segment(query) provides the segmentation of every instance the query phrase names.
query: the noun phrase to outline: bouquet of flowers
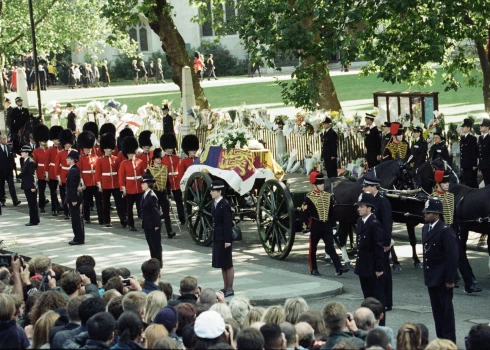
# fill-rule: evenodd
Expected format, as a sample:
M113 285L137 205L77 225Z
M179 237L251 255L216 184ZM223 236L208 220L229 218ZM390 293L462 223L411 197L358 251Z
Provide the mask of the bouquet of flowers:
M238 111L239 120L240 120L244 127L248 127L251 125L251 121L252 115L251 111L248 108L247 109L245 104L242 104Z
M408 113L406 113L401 115L395 120L398 122L405 128L409 128L412 127L412 119L410 114Z
M252 139L251 133L245 128L239 128L237 129L223 129L219 132L213 132L208 136L207 141L210 145L220 146L228 150L233 149L246 148L248 140Z
M94 115L98 113L103 113L104 111L104 106L103 102L99 101L91 101L86 105L86 109L87 113L93 113ZM108 101L111 102L112 100ZM109 104L110 103L106 104L109 105Z
M283 114L278 114L274 119L274 123L273 128L277 130L283 130L283 129L285 125L288 121L288 117L287 116Z

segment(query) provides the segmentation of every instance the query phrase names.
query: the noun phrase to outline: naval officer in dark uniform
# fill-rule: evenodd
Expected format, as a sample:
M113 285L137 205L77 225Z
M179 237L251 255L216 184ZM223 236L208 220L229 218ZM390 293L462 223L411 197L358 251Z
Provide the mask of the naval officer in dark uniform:
M224 287L221 291L223 292L225 297L234 296L233 286L234 276L234 269L232 259L232 214L231 207L228 201L223 197L225 189L225 185L223 181L219 180L214 180L211 185L211 196L213 200L211 207L211 212L213 220L213 238L212 261L212 268L221 268L224 283Z
M324 166L327 173L328 178L337 177L337 162L338 140L338 136L336 132L331 128L332 120L327 116L323 122L325 130L321 135L322 141L322 147L321 154L324 161Z
M24 161L21 172L22 184L29 208L29 215L30 219L28 223L25 224L25 226L35 226L40 223L39 212L37 201L37 182L35 177L36 171L36 165L31 157L32 153L32 149L30 145L24 145L21 149L21 155L24 159Z
M74 234L74 239L68 243L71 245L77 245L84 244L85 237L84 226L82 215L80 208L83 202L83 194L81 186L81 176L80 169L75 165L79 160L79 153L73 150L68 153L66 160L70 168L67 175L66 182L66 186L65 205L69 207L72 223L72 227Z
M413 129L413 140L411 148L411 155L413 156L411 164L416 169L420 167L426 160L427 156L428 146L427 142L422 135L423 135L423 127L418 126Z
M381 134L374 122L377 115L366 113L365 117L365 121L366 125L364 132L365 136L364 143L366 149L366 153L365 157L368 165L368 168L372 168L379 164L380 160L381 138Z
M147 174L143 176L141 187L144 192L141 200L142 228L144 229L145 237L149 247L151 258L154 258L160 261L161 268L163 266L162 261L161 229L161 223L158 200L157 196L153 191L155 180L152 174Z
M490 138L489 134L490 126L490 119L484 118L480 126L480 130L481 134L478 140L478 167L482 174L484 181L486 187L490 184Z
M425 284L428 288L429 295L434 319L437 337L451 340L456 344L455 321L452 299L459 259L458 250L458 241L455 232L448 226L445 223L442 216L443 212L443 206L440 200L436 198L430 198L426 203L423 211L426 224L424 226L422 232L424 275Z
M472 123L471 119L464 119L462 126L462 132L460 144L460 160L461 168L463 172L463 179L466 186L474 188L478 188L477 176L478 168L478 149L477 138L473 135L470 132L472 128Z
M449 162L449 153L446 144L442 135L440 132L434 132L433 135L434 144L431 147L429 151L429 159L431 162L434 161L439 158L447 162Z

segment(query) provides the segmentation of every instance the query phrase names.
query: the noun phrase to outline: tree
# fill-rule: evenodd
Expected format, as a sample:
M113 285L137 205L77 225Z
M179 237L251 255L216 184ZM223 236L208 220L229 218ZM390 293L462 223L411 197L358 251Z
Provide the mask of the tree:
M104 2L102 9L105 16L115 27L125 31L132 24L136 23L140 20L140 16L144 16L148 21L150 27L159 37L162 43L162 48L166 55L167 61L173 72L172 79L179 87L182 92L182 67L187 66L192 67L193 65L187 53L184 40L177 29L173 20L173 8L167 0L109 0ZM191 69L194 91L196 98L196 104L203 109L209 109L209 105L196 73Z
M490 34L490 7L486 0L466 0L456 1L434 0L429 2L421 1L373 1L365 0L359 3L367 25L366 29L358 34L363 55L370 63L364 70L365 75L376 71L383 80L393 82L407 82L411 84L428 85L432 83L435 72L431 67L432 62L441 65L444 71L443 78L446 90L456 90L462 85L457 79L457 74L463 74L464 83L470 86L482 86L485 111L490 113L490 71L487 38Z

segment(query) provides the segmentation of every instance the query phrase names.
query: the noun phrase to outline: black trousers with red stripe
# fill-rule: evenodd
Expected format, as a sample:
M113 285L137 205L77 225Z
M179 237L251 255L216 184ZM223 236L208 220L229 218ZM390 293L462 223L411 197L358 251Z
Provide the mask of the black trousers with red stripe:
M310 232L309 252L309 256L310 272L317 269L317 261L316 257L318 242L322 239L325 245L325 251L330 257L335 267L336 271L338 271L342 268L340 260L335 250L333 236L332 227L330 223L326 223L318 221L313 219L312 222Z

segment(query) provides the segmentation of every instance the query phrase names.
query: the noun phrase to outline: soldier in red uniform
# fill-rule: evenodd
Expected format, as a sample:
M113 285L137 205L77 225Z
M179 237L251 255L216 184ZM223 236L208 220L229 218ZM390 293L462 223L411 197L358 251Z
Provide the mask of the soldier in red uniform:
M66 190L66 178L68 174L70 167L67 162L67 157L70 152L75 141L73 133L70 129L65 129L60 132L59 137L60 144L64 150L58 153L55 160L55 167L56 175L58 179L60 191L60 195L62 200L64 213L64 219L67 220L69 219L69 208L65 200Z
M189 166L194 162L196 158L196 154L199 148L199 140L197 136L190 134L183 137L181 147L184 152L188 157L180 160L179 167L179 175L178 180L179 178L179 184L184 174Z
M46 152L45 165L45 177L48 181L48 184L50 191L52 214L52 216L57 216L60 209L60 203L58 199L58 179L57 174L55 168L56 155L64 149L60 147L59 138L59 133L64 129L60 126L52 126L49 131L49 139L54 143Z
M35 126L32 133L35 142L40 146L33 151L33 160L36 165L36 174L38 179L39 207L41 213L45 213L46 198L45 194L46 186L48 181L46 175L46 169L48 168L48 164L46 164L47 146L47 142L49 138L49 128L42 124Z
M126 197L127 203L127 210L128 224L130 231L137 231L135 227L133 215L133 207L134 203L141 203L142 189L141 187L142 177L144 173L142 166L143 165L141 160L135 157L136 151L138 147L138 143L135 137L128 136L122 141L121 148L121 152L128 158L121 163L118 173L119 182L123 197Z
M184 213L184 209L182 199L182 192L180 188L179 173L179 168L180 158L173 153L177 147L177 142L175 134L162 134L160 141L161 146L165 153L162 162L163 165L167 166L168 170L168 175L170 186L172 192L173 198L176 204L178 215L179 220L182 225L185 225L186 222Z
M88 131L92 132L95 136L95 141L94 145L91 149L91 154L93 154L97 156L98 157L102 155L99 144L98 145L99 134L99 130L98 125L94 122L88 121L90 122L86 122L83 126L83 132ZM78 144L80 150L81 149L83 148L79 145Z
M90 131L83 131L78 137L78 145L83 151L83 155L80 156L79 161L77 165L81 173L81 182L83 193L83 212L85 224L90 224L90 212L91 203L95 196L95 205L97 212L98 220L99 224L103 225L104 221L102 213L102 204L101 195L98 189L96 179L95 170L98 159L98 157L90 151L94 148L96 136Z
M95 171L96 179L100 192L102 192L103 202L103 216L106 227L112 227L110 212L111 203L110 202L111 195L113 196L116 208L121 224L125 229L127 223L125 211L122 205L122 201L119 183L118 172L120 165L119 159L115 155L111 154L116 146L116 140L114 135L110 133L106 133L101 135L100 142L100 148L104 151L104 155L97 160Z
M117 146L120 151L122 146L122 141L127 137L129 136L134 137L134 134L131 128L125 128L120 131L119 136L117 139ZM125 160L127 159L127 158L121 150L117 155L121 163Z
M151 138L152 132L148 130L147 130L140 132L138 139L139 145L143 152L136 155L137 158L142 160L143 164L143 168L145 172L151 164L151 162L153 155L153 151L150 151L151 146L152 148L152 143Z
M115 136L116 136L116 128L114 124L110 123L104 123L100 128L99 134L101 138L103 134L109 133ZM116 156L117 157L119 153L118 147L116 145L113 149L112 155ZM101 146L99 149L99 154L97 154L99 157L104 155L104 150Z

